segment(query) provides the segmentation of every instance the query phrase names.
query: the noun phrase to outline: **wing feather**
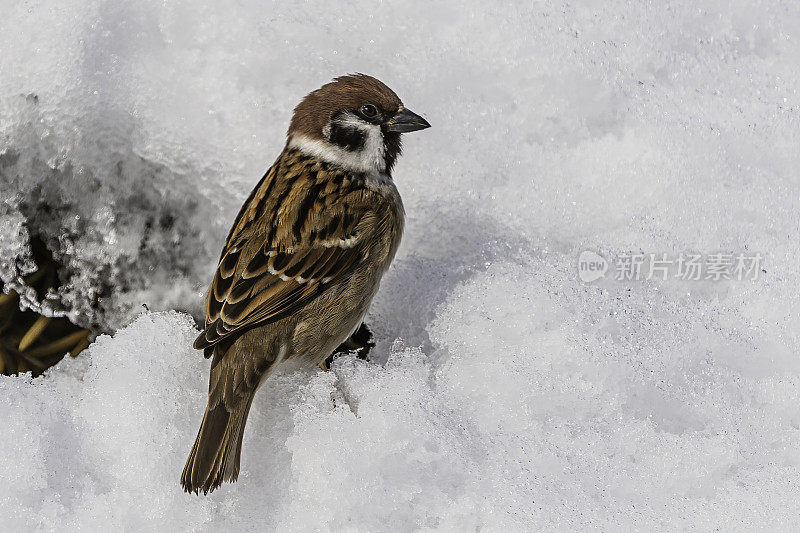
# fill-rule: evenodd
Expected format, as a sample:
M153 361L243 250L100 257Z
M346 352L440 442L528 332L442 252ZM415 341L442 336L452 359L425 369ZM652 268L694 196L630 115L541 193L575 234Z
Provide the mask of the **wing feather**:
M195 340L195 348L204 349L207 357L214 353L210 348L223 341L232 339L251 328L280 320L308 304L330 287L347 278L366 255L364 232L380 226L364 197L363 190L357 190L348 182L307 164L297 164L278 161L275 166L281 166L284 178L272 168L260 182L239 214L223 251L208 295L205 331Z

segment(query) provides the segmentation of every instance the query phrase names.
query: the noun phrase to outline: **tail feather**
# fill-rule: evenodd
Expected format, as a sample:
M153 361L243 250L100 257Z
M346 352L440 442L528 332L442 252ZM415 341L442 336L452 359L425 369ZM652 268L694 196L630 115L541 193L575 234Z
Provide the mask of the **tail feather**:
M205 494L217 488L224 482L233 482L237 480L239 472L242 442L246 421L254 395L251 395L240 407L230 410L222 402L212 408L207 406L201 426L181 477L181 483L185 491L197 493L201 491Z

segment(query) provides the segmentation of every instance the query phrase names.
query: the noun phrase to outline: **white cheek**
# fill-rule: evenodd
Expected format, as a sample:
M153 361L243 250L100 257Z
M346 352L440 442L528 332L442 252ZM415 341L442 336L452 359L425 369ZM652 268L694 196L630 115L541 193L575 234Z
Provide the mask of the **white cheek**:
M362 155L366 162L371 162L378 171L385 171L385 144L380 126L376 125L370 125L366 127L366 140L364 146L361 151Z
M359 119L354 115L350 114L337 119L337 123L345 127L357 129L365 134L365 141L363 147L359 150L350 151L327 141L313 139L301 134L293 134L289 140L289 147L297 149L305 153L354 171L369 173L385 173L385 149L383 136L379 125L367 124ZM322 132L326 140L330 135L330 126L326 125Z

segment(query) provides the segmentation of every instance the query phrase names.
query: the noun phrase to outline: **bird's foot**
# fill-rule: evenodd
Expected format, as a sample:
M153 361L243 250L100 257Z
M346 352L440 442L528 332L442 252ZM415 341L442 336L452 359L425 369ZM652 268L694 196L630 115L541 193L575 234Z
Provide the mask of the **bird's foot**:
M340 355L355 352L357 359L368 360L367 356L371 348L375 346L372 333L366 324L362 323L356 331L344 342L323 362L318 365L326 372L334 359Z

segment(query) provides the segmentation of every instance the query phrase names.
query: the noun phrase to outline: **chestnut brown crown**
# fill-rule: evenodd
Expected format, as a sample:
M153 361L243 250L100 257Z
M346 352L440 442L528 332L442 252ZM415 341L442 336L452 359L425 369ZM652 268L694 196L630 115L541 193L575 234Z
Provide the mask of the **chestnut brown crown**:
M295 108L288 132L289 136L295 133L303 134L313 139L324 139L324 130L336 114L342 111L349 111L356 114L362 105L369 104L376 105L386 114L391 117L398 113L402 107L402 101L391 89L378 79L365 74L353 74L338 77L307 95Z
M401 134L428 128L430 124L422 117L405 108L396 94L385 84L373 77L361 73L339 77L307 95L295 109L288 133L287 148L298 150L347 170L369 174L390 175L393 166L401 151Z

